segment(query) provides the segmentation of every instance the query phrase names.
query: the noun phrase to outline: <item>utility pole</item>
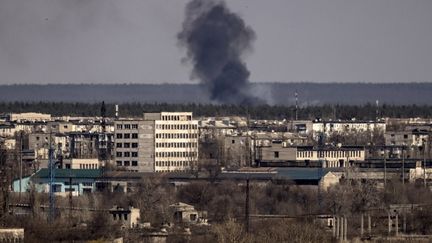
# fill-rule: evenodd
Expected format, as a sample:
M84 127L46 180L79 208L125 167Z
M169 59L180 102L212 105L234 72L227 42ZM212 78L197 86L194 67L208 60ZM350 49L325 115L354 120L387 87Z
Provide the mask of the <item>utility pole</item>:
M384 146L384 149L381 154L382 154L383 158L384 175L384 190L386 189L387 173L386 161L387 159L387 150Z
M248 178L246 180L246 190L245 207L245 224L246 232L249 232L250 228L249 215L250 215L249 200L250 195L249 194L250 187L249 182L249 175Z
M379 100L376 100L376 121L379 121Z
M19 186L19 202L21 202L22 188L22 176L23 172L22 167L22 158L23 144L22 146L23 140L23 135L21 130L20 135L20 142L19 147L20 145L19 156L19 171L20 175Z
M295 119L297 122L298 118L298 94L296 90L295 92Z
M54 213L55 207L55 203L54 186L55 170L54 151L52 144L52 135L50 131L49 148L48 154L49 160L49 164L48 162L49 170L49 175L50 179L49 184L49 223L53 223L55 212Z
M402 183L404 186L405 182L405 147L403 144L402 149Z
M424 186L427 187L426 172L426 144L424 138L423 140L423 167L423 178Z

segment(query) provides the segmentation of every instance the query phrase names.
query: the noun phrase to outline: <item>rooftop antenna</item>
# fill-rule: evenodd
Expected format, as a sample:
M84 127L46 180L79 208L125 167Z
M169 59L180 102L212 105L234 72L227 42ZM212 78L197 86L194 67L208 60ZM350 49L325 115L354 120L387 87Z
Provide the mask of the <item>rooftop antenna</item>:
M117 103L115 106L115 119L118 119L119 117L119 107Z
M105 135L106 129L106 109L104 101L103 100L101 107L101 116L102 118L101 123L102 127L102 131Z
M379 101L377 98L376 103L376 121L378 121L379 117Z
M296 89L295 94L295 119L297 122L298 118L298 93Z

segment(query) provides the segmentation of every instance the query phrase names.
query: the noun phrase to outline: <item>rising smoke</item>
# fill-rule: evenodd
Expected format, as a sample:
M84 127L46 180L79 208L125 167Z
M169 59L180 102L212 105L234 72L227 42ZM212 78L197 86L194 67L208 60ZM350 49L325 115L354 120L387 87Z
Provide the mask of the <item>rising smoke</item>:
M236 104L252 104L261 103L261 101L250 94L250 85L249 80L250 73L245 63L242 58L245 53L251 50L252 44L256 37L255 33L250 27L246 25L242 18L228 9L224 1L212 0L192 0L186 5L185 18L182 31L178 35L179 44L187 48L187 59L193 66L192 75L192 79L199 79L209 92L211 100L221 103Z

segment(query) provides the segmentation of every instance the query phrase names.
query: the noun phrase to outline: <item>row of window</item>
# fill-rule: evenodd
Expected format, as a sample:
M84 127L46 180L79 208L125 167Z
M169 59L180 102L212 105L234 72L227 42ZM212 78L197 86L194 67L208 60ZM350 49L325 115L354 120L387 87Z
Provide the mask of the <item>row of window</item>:
M97 169L98 167L98 165L96 164L81 164L79 165L80 169Z
M189 166L189 161L156 161L155 164L157 166L163 167L166 166Z
M138 124L117 124L116 127L118 129L138 129Z
M116 157L138 157L138 152L116 152Z
M342 157L354 157L361 156L361 151L318 151L318 157L331 157L335 158Z
M170 115L166 115L161 117L163 121L164 120L166 121L168 120L173 121L188 120L188 121L192 120L192 116L188 115L186 116Z
M117 139L130 139L130 138L134 139L138 139L138 133L127 133L121 134L123 133L117 133L116 136Z
M119 148L138 148L138 143L116 143L116 147Z
M297 153L297 157L303 158L306 157L311 157L313 156L313 152L311 151L298 151Z
M122 161L118 160L117 162L116 160L116 165L119 166L138 166L138 161Z
M195 152L156 152L156 156L159 157L194 157L198 154Z
M176 133L172 134L168 133L160 133L156 134L156 138L167 139L183 139L194 138L198 138L198 134L184 133Z
M156 148L195 148L197 147L197 143L156 143Z
M196 129L199 127L195 124L157 124L156 127L156 129L174 130L189 130Z

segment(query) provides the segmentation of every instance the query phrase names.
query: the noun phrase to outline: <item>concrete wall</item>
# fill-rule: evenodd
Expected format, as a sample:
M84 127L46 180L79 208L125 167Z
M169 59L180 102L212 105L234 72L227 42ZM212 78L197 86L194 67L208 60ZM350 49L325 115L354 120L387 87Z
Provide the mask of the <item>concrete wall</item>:
M292 161L296 160L296 156L297 148L293 147L282 147L282 144L272 144L272 146L268 147L262 147L261 150L261 159L264 161L272 161L279 162L288 161Z
M97 159L67 159L63 161L65 169L69 164L69 169L98 169L100 166L99 160Z

